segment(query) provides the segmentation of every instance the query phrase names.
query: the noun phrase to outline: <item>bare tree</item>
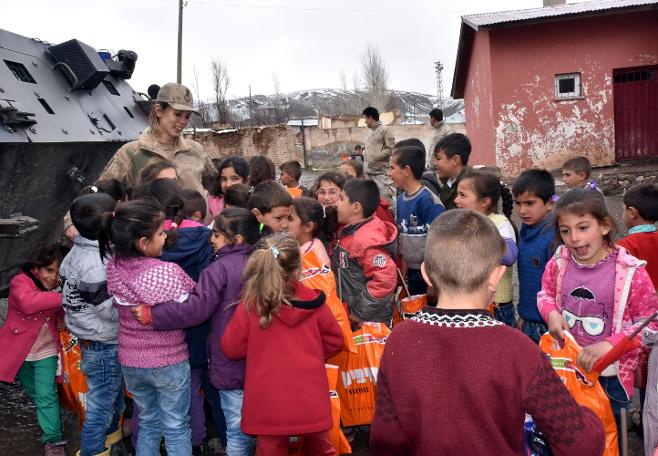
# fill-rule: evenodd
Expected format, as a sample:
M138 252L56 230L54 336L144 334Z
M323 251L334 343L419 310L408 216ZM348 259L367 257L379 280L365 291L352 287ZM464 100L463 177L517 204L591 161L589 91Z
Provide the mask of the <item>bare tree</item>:
M388 82L388 72L377 48L373 44L368 44L365 51L361 57L361 70L364 86L368 99L369 104L375 107L381 111L387 107L389 95L387 86Z
M280 79L278 75L274 71L272 74L272 78L274 94L274 104L273 108L274 112L274 120L277 125L284 122L290 120L291 113L290 106L287 99L282 95L280 88Z
M192 117L192 124L196 127L205 127L210 124L209 105L201 100L200 93L199 72L198 68L195 64L193 67L193 74L192 89L194 93L195 101L195 109L199 115Z
M211 59L211 72L212 84L215 100L214 98L215 109L217 110L218 120L220 124L226 124L229 122L228 115L228 108L227 91L230 84L230 79L226 64L219 59Z

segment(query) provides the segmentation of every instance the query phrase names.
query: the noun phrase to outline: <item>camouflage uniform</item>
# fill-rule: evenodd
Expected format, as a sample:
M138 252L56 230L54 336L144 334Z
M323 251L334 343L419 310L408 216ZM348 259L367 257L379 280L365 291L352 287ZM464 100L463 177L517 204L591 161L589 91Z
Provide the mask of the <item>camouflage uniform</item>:
M365 160L365 174L376 183L380 191L380 195L388 201L391 208L394 211L396 199L396 190L391 179L387 175L390 164L390 160L395 140L386 127L382 125L380 121L375 121L372 126L370 133L366 140L365 148L363 153Z
M427 151L426 152L426 168L430 170L434 169L435 152L434 150L438 142L444 137L450 134L455 133L454 129L443 121L441 121L433 128L434 132Z

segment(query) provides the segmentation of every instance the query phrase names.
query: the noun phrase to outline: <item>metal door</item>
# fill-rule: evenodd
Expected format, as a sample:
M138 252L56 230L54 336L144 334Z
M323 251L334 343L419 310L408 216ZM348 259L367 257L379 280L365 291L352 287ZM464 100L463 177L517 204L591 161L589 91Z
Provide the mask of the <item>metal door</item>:
M649 66L613 70L615 141L615 152L617 161L639 159L658 156L658 66Z

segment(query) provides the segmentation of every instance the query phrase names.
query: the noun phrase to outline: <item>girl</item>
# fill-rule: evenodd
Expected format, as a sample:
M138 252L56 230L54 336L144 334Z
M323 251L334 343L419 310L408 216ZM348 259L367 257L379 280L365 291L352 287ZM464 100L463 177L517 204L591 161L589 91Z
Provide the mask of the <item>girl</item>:
M572 189L560 198L555 207L555 224L562 243L546 266L542 280L542 289L538 294L538 308L554 338L564 339L563 331L569 330L582 349L576 362L589 371L600 357L606 354L615 344L628 335L645 319L658 308L658 304L654 288L644 266L645 262L630 255L625 249L614 244L615 225L607 210L603 195L594 189ZM610 400L618 429L620 424L619 418L621 409L628 407L633 390L634 375L639 349L627 353L601 373L599 380ZM642 341L641 333L637 338Z
M138 185L143 185L158 179L164 179L179 180L175 166L169 160L160 160L146 166L141 172L138 181Z
M156 330L169 330L192 326L211 318L212 326L208 340L211 382L218 391L227 426L227 450L230 455L250 454L253 450L254 442L252 438L242 433L240 427L245 366L244 361L232 361L226 358L219 348L220 340L236 308L235 304L239 299L243 283L243 272L254 245L260 238L259 222L250 211L240 208L227 208L215 219L212 237L213 246L217 249L216 258L202 273L195 289L183 303L171 302L152 307L140 305L134 312L139 321L145 324L151 323Z
M221 340L221 347L227 358L237 360L247 357L241 429L244 433L257 436L257 453L271 455L288 455L289 436L302 436L308 455L336 455L328 433L333 424L324 362L344 345L340 327L328 307L324 305L324 294L306 287L299 282L301 259L299 246L293 238L284 234L276 234L262 239L247 262L244 274L246 280L241 303L235 312Z
M249 162L250 174L250 185L254 187L263 181L274 180L276 179L276 169L274 163L268 158L262 155L257 155L250 158Z
M318 178L314 187L314 194L323 207L331 206L336 206L346 180L345 176L342 174L334 171L330 171L318 177Z
M347 177L355 178L360 179L365 178L363 170L363 165L361 161L353 160L348 160L343 162L339 166L339 170Z
M513 208L513 199L510 191L493 173L482 171L470 170L459 182L455 201L457 208L471 209L488 216L498 229L506 244L506 252L500 263L508 267L497 288L494 298L494 315L496 319L512 327L516 327L516 322L514 310L512 303L513 296L512 265L516 262L518 255L518 250L516 242L516 229L510 221ZM502 198L503 214L493 213L498 206L498 201Z
M61 429L59 403L56 385L56 373L58 365L58 353L60 346L57 325L63 315L61 293L59 292L60 280L58 274L64 251L58 246L46 246L22 267L22 271L11 280L9 291L7 319L0 329L0 346L4 348L0 352L0 381L12 383L17 375L28 395L35 401L38 422L42 432L41 440L44 445L44 455L49 456L65 456L63 436Z
M225 206L225 194L230 187L237 184L248 184L250 175L249 164L242 157L236 156L229 156L218 167L220 195L209 197L208 202L209 211L213 218L220 214Z
M133 200L119 206L114 213L104 213L99 240L101 258L113 253L107 264L107 289L109 294L113 295L119 312L120 324L118 355L126 385L139 409L139 422L140 428L136 450L138 456L158 454L163 433L168 455L188 455L192 452L189 422L190 398L190 369L185 334L181 331L154 331L152 326L142 326L134 319L130 309L139 304L153 305L174 300L183 300L194 287L194 282L177 264L159 261L167 237L164 231L164 213L161 205L150 197L142 200Z

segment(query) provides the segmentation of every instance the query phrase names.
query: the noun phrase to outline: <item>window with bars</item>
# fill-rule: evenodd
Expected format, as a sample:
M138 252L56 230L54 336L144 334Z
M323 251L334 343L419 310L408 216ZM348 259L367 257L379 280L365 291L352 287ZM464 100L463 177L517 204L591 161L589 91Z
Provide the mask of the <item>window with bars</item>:
M25 66L21 63L8 60L4 60L4 62L16 78L21 81L29 83L36 84L36 82Z
M655 78L655 74L654 70L648 69L640 69L642 70L627 71L616 73L614 76L614 83L625 83L652 80Z
M568 99L581 98L581 73L570 73L568 74L561 74L555 75L555 99Z

